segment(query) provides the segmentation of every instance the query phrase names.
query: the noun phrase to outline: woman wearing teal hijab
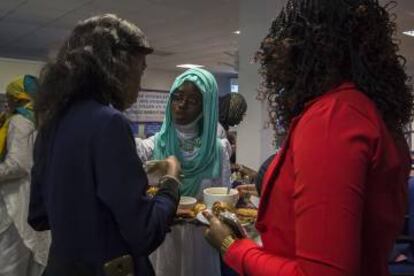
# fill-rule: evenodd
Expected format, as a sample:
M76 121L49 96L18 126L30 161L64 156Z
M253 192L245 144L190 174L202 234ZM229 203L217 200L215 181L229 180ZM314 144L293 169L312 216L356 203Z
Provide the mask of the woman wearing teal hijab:
M145 140L137 139L137 151L143 161L156 160L162 160L166 156L174 155L180 160L183 174L181 192L181 196L192 196L202 200L202 191L206 188L214 186L230 186L230 173L229 154L231 149L227 140L217 138L218 114L218 94L216 80L210 72L202 69L190 69L177 77L171 88L165 116L161 130L156 135ZM171 233L167 236L165 241L151 257L156 275L182 276L205 275L213 276L220 275L220 262L219 255L211 249L204 239L203 234L203 228L192 224L181 224L172 227Z

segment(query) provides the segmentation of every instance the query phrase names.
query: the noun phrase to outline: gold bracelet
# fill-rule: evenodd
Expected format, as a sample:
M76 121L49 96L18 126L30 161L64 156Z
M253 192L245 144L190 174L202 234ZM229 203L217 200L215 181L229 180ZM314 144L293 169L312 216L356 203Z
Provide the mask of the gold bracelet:
M226 236L222 242L220 249L220 250L222 254L222 255L226 255L225 254L228 249L235 241L234 237L231 235L227 235L229 236Z

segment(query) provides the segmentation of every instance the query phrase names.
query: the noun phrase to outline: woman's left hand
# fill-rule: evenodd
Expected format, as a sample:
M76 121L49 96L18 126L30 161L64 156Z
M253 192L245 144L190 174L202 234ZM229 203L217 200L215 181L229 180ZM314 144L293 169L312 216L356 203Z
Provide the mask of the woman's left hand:
M245 197L249 198L251 195L258 196L260 196L259 195L256 188L255 184L240 184L242 185L238 185L236 188L238 191L240 195L240 197Z
M209 212L207 211L203 211L202 215L203 214L205 218L209 221L209 227L205 232L205 236L207 240L212 246L218 250L220 250L220 249L225 238L231 235L231 236L235 236L234 232L231 229L231 228L221 221L215 216Z

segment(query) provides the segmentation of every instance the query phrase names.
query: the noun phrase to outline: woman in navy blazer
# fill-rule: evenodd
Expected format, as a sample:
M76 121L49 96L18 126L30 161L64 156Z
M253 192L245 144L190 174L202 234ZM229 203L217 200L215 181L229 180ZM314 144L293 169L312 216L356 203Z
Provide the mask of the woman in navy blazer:
M153 199L146 198L147 178L135 150L134 139L127 120L120 112L136 101L142 74L145 68L145 55L153 52L142 31L134 25L113 15L104 15L88 19L78 24L62 47L56 59L45 66L41 76L41 91L35 103L36 116L39 133L35 146L29 222L32 227L39 231L50 229L52 234L49 262L44 275L109 275L113 265L121 265L125 275L131 272L137 275L153 275L153 270L147 256L160 245L169 229L169 225L176 212L179 196L177 178L180 172L180 164L172 157L164 160L165 176L160 179L160 191Z

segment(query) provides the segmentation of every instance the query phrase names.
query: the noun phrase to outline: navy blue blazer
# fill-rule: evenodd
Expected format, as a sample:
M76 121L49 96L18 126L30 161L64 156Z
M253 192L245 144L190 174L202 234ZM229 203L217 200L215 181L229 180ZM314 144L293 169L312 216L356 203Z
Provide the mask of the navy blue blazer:
M52 239L47 275L62 275L63 271L69 275L80 275L82 270L87 275L103 275L103 266L105 262L126 254L132 255L135 267L135 275L153 275L153 270L147 256L160 245L169 229L168 225L175 214L178 201L171 194L162 192L152 199L144 195L147 188L147 178L136 152L135 142L127 120L121 113L112 108L91 100L85 100L72 105L50 131L39 136L36 141L34 155L34 165L32 171L31 198L28 222L33 228L39 231L51 229Z

